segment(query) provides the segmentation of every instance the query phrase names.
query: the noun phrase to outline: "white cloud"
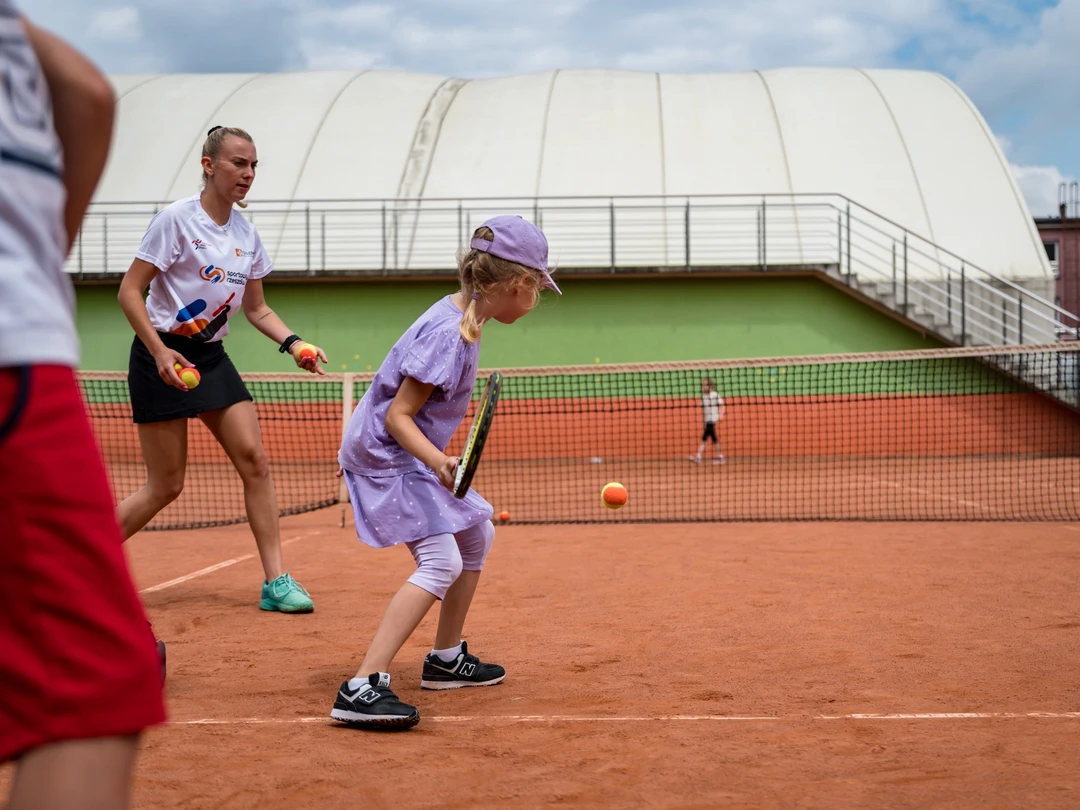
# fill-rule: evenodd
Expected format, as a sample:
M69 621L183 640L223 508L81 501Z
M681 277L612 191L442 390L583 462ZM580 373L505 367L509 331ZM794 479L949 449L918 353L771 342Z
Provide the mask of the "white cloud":
M392 21L395 15L393 6L389 4L371 3L357 3L357 4L341 11L335 15L335 25L369 26L382 28Z
M327 47L315 40L302 40L300 47L304 58L306 70L368 70L376 68L389 68L390 66L382 63L382 55L361 49L338 45Z
M1059 212L1059 197L1061 184L1074 182L1075 178L1066 175L1058 167L1050 165L1018 165L1010 159L1009 166L1030 212L1033 217L1057 216ZM1002 135L996 135L999 145L1007 158L1014 152L1012 139Z
M1057 216L1059 212L1059 191L1061 184L1074 182L1075 178L1065 175L1055 166L1040 166L1036 165L1024 166L1009 164L1012 172L1023 195L1032 216L1037 217Z
M1004 112L1016 107L1032 107L1037 119L1045 124L1080 121L1080 51L1075 45L1080 39L1080 0L1061 0L1058 5L1043 11L1037 25L1022 31L1019 41L992 45L981 50L956 70L957 81L972 97L985 113L992 115Z
M106 43L128 43L137 41L142 35L139 10L132 6L117 8L107 9L94 13L89 26L89 35Z

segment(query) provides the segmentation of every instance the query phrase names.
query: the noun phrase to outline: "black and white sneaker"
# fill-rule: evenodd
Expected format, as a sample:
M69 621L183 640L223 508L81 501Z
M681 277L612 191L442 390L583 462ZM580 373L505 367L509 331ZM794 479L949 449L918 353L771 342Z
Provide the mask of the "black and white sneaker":
M414 726L421 720L416 707L401 702L390 688L391 676L387 673L373 673L359 689L351 689L348 681L343 682L336 697L330 716L334 719L353 725L374 728L408 729Z
M453 662L446 662L429 653L423 665L421 688L436 690L495 685L505 679L506 672L502 666L482 662L475 656L468 653L466 642L462 642L462 651Z

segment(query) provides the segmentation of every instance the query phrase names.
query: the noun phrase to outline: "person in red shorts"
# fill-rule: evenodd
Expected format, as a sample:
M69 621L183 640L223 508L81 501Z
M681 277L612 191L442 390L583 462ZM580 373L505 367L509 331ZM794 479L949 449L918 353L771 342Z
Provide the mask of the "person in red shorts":
M0 187L0 595L0 762L16 760L8 809L97 810L128 807L139 733L165 719L158 654L126 564L106 475L74 374L78 361L72 285L62 265L108 155L115 101L107 80L74 49L17 16L11 0L0 0Z

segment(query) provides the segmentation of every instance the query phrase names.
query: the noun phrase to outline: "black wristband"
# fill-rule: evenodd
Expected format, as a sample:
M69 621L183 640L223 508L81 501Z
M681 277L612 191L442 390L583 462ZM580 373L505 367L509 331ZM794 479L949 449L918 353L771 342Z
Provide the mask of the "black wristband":
M292 345L297 342L303 340L297 334L290 334L282 343L279 349L280 353L288 353Z

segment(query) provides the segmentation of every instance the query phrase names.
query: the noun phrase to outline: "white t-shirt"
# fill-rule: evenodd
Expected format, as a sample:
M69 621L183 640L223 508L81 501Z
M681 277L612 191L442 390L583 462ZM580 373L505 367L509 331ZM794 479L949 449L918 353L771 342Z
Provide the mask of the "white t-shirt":
M720 415L720 409L724 404L723 400L716 391L711 391L702 395L702 403L704 414L704 421L707 423L715 423L719 421Z
M150 223L136 256L158 268L160 272L152 281L146 304L151 323L159 331L186 336L203 342L220 341L228 332L228 319L240 309L247 279L262 279L272 271L272 265L254 226L234 208L227 224L219 227L202 208L199 193L191 197L176 201L157 214Z
M62 269L67 245L64 217L66 190L63 181L62 147L53 127L52 107L47 84L11 0L0 0L0 367L46 363L77 367L80 354L74 321L74 290L70 279Z

